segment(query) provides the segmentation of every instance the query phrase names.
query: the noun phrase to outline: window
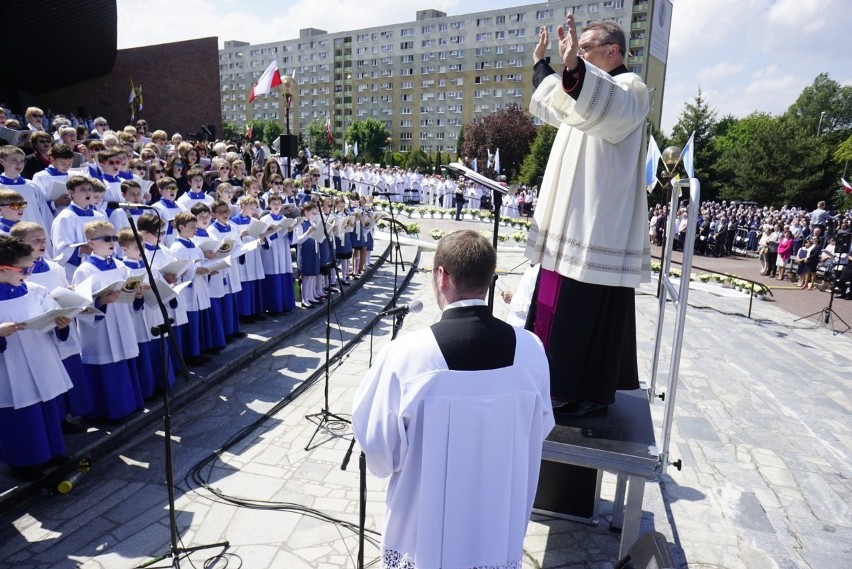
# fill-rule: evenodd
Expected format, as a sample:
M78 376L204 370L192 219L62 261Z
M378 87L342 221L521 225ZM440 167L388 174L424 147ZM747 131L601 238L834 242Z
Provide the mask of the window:
M403 128L408 128L412 127L412 120L410 119L405 119L400 121L400 127Z
M400 36L403 37L412 36L415 29L411 28L405 28L400 31Z
M422 26L421 29L421 33L424 34L429 34L435 32L436 26L434 25L428 25L426 26Z
M410 55L406 55L400 56L399 61L401 63L411 63L415 60L413 54L408 54Z
M505 15L500 15L502 16L496 16L495 19L495 23L499 25L501 24L505 24L506 19Z
M597 3L587 4L587 11L590 13L594 13L598 12L598 5Z
M441 32L446 32L448 28L448 25L445 23L443 23L438 25L438 31Z
M401 83L401 88L404 89L412 89L413 87L413 83L410 81L405 81Z
M458 30L465 29L464 22L462 21L456 21L458 22L453 22L450 24L450 28L454 30Z
M400 49L403 50L409 49L413 49L414 45L414 41L406 41L400 43Z
M536 13L536 19L539 20L545 19L549 19L553 17L553 10L551 9L548 9L544 10L538 10Z
M489 17L485 17L487 18L480 18L476 20L476 26L479 27L483 27L491 24L493 18Z
M480 33L476 35L476 41L482 41L489 40L493 37L491 32L483 32L485 33Z

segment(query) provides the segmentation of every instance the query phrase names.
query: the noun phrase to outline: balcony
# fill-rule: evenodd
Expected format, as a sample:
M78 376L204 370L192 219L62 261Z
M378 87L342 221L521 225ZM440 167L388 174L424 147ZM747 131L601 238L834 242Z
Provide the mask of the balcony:
M630 48L639 47L643 47L647 44L645 44L645 40L644 38L642 39L633 39L629 40L629 46Z
M647 21L640 21L638 22L632 22L631 25L630 29L631 31L642 30L646 30L647 28Z

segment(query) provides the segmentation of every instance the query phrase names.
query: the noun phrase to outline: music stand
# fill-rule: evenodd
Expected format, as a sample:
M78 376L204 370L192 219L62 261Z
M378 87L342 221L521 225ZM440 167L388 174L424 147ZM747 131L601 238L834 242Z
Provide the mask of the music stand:
M508 188L495 181L480 174L468 168L461 163L449 163L446 167L454 172L491 190L494 215L494 222L492 240L492 244L497 251L500 217L500 209L502 205L502 200L504 195L508 194ZM489 310L493 313L494 297L497 276L495 275L489 288L488 303Z

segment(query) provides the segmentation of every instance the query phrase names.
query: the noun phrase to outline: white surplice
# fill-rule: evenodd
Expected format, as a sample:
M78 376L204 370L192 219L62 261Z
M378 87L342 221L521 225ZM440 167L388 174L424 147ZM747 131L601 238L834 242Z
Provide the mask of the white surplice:
M390 477L383 537L382 567L390 569L468 569L481 566L503 569L520 569L523 542L537 486L543 441L554 425L549 396L549 371L541 344L531 333L515 328L517 339L514 362L510 367L485 371L450 371L431 329L421 330L402 337L384 348L356 394L352 425L355 436L366 455L369 470L377 476Z

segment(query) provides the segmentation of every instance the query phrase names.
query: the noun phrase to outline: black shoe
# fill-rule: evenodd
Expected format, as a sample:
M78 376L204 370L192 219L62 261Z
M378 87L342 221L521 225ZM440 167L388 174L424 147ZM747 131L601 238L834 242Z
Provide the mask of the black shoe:
M199 367L207 364L213 361L208 357L199 355L197 356L187 356L183 359L187 365L191 367Z
M569 402L553 408L554 415L566 417L575 417L598 416L606 415L608 411L608 405L601 403L585 400L580 401Z
M248 335L246 333L241 331L237 331L230 335L229 338L234 339L240 338L244 338Z
M11 468L10 473L12 477L21 482L33 482L40 479L44 474L39 469L29 466L31 467L21 467Z
M252 316L241 316L243 315L239 316L239 320L241 324L251 324L255 322L255 318Z
M268 320L268 317L266 315L262 314L256 314L252 317L257 321L264 321Z
M49 461L46 464L49 466L61 466L69 463L72 460L67 456L59 454L55 456Z
M77 423L66 420L61 421L61 428L62 432L68 434L84 432L88 431L88 427Z

